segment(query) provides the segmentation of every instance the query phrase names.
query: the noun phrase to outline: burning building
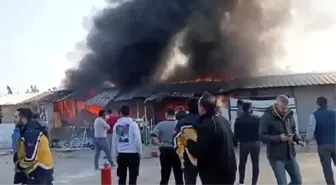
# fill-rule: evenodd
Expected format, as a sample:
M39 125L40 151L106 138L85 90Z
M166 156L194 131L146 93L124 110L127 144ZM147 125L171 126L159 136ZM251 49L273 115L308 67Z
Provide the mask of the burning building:
M166 98L174 99L183 99L187 96L196 95L204 91L217 92L219 88L233 96L242 96L246 88L259 76L266 75L302 73L311 71L320 72L326 69L336 69L333 63L335 57L329 44L336 20L334 14L315 0L298 0L294 1L286 0L177 0L166 1L162 0L135 0L125 1L119 0L110 4L94 17L92 27L86 40L88 51L77 67L68 71L64 83L65 87L76 91L85 90L99 87L107 82L114 85L120 92L113 97L113 101L121 102L133 99L139 99L151 102ZM248 96L261 96L258 90L248 90ZM326 3L330 7L334 5L331 1ZM288 85L283 94L288 94ZM179 100L178 104L182 106L183 102ZM320 16L321 11L326 16ZM269 89L273 85L264 87ZM154 109L163 109L158 106ZM236 91L231 93L232 88Z

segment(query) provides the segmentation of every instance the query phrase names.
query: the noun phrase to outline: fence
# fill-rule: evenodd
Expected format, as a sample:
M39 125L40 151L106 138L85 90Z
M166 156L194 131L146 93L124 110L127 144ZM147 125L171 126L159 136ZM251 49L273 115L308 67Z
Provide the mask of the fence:
M91 129L88 128L90 127L67 126L65 127L57 128L53 128L51 131L51 137L52 147L55 148L69 149L70 150L77 149L92 148L93 146L92 137L93 135Z

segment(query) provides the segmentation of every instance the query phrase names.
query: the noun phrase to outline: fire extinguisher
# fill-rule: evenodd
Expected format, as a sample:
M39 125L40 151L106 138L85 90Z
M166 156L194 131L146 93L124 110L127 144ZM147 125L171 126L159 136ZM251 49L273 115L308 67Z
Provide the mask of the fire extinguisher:
M107 164L105 164L103 169L101 169L101 185L112 185L112 168Z

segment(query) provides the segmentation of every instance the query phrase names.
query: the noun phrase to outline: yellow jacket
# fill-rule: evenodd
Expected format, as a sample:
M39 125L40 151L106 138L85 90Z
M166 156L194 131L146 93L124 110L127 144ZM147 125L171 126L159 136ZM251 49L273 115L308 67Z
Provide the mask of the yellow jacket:
M21 135L21 138L19 150L18 155L19 153L19 167L22 168L25 173L28 174L35 170L38 167L48 170L53 168L54 166L53 156L49 145L49 141L47 137L43 134L43 131L38 129L30 124Z
M185 125L178 128L177 128L174 139L174 146L178 155L179 155L181 162L182 168L184 168L184 154L186 153L192 165L197 166L197 158L191 155L188 150L186 146L187 146L187 141L182 137L181 136L182 134L186 134L190 136L192 140L197 141L197 133L193 126L191 125Z

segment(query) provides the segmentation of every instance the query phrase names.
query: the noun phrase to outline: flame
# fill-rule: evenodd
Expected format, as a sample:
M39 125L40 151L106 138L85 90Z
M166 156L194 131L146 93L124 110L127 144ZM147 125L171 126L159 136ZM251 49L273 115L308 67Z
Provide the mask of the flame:
M209 76L205 77L201 77L191 80L185 80L177 82L172 83L174 84L185 83L192 83L207 82L217 82L224 81L224 80L220 78L210 77L212 76ZM228 78L227 80L229 80Z

